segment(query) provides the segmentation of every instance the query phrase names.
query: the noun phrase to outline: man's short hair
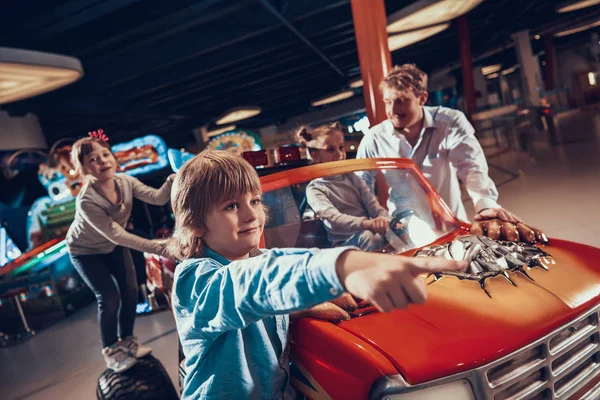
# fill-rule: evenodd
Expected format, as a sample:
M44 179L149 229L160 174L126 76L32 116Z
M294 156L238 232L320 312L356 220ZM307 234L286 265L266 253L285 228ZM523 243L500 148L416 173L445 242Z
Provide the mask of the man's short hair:
M380 85L380 89L389 88L396 90L400 92L404 92L411 89L417 97L418 96L427 91L427 83L428 79L427 74L418 68L417 68L415 64L404 64L399 66L394 66L390 72L386 75Z

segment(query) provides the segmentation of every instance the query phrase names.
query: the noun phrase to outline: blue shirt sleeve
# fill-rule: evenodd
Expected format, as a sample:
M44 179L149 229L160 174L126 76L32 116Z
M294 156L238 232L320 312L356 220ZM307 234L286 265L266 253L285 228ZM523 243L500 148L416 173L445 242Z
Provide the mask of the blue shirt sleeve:
M224 266L214 259L206 258L189 261L179 266L175 278L173 296L173 304L179 330L204 338L213 337L227 331L244 328L250 324L271 315L284 314L307 308L339 296L344 289L337 276L335 265L339 255L353 247L341 247L333 249L275 249L269 250L258 256L243 260L234 261Z

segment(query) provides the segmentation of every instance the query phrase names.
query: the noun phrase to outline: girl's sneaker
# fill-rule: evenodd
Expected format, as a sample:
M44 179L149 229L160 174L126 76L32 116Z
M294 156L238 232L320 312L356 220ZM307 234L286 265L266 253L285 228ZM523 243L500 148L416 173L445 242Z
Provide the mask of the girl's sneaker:
M152 348L138 343L136 337L126 337L119 342L121 348L127 352L129 356L137 358L141 358L146 356L152 352Z
M130 356L127 351L125 351L118 343L108 347L105 347L102 351L106 364L107 368L111 369L117 373L123 372L129 369L135 365L137 361L134 357Z

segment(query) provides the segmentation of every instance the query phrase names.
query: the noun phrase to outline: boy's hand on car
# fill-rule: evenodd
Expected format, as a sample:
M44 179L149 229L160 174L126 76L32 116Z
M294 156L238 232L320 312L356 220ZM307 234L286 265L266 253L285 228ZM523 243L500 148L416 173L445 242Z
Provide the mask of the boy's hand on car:
M475 221L471 228L471 233L488 236L490 238L496 240L505 240L515 242L523 242L534 243L537 241L543 243L548 243L548 239L543 231L527 226L522 220L512 213L502 208L486 209L479 212L474 218Z
M419 275L444 271L464 271L468 265L464 262L448 260L441 258L411 258L391 255L367 253L358 251L347 251L338 258L336 265L336 271L339 279L349 293L359 298L367 300L381 311L386 312L407 307L410 303L423 304L427 297L426 288L424 278Z
M292 313L290 317L292 321L307 317L311 318L315 318L332 322L339 322L343 320L349 320L350 316L348 312L352 312L358 308L358 305L353 297L350 293L345 292L339 297L328 302L322 303L308 309L294 313Z
M314 318L336 323L341 321L350 319L349 313L337 305L331 302L324 302L311 308L293 313L289 316L292 322L302 318Z
M339 297L329 301L334 304L340 308L346 311L353 311L357 309L358 305L353 296L349 293L345 292Z
M376 233L385 234L389 227L390 219L389 217L385 217L381 216L373 219L363 221L363 228L366 230L370 230Z

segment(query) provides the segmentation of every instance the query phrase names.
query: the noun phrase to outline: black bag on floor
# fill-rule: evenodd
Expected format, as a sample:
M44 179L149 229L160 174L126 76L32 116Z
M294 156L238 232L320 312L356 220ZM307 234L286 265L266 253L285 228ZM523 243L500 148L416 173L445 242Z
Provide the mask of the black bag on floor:
M138 359L137 363L130 369L121 373L116 373L112 370L108 369L102 373L98 379L98 384L96 393L99 400L169 400L180 399L165 369L158 359L150 355L143 358Z

